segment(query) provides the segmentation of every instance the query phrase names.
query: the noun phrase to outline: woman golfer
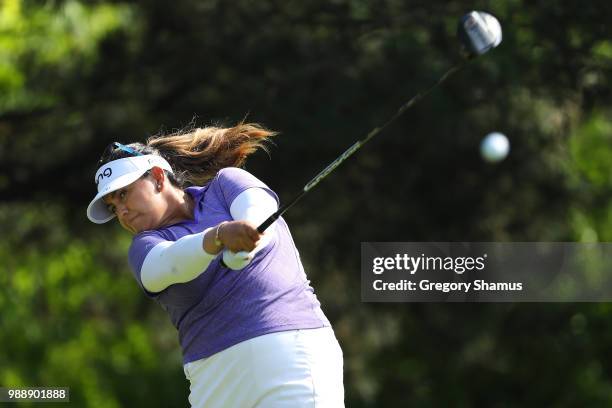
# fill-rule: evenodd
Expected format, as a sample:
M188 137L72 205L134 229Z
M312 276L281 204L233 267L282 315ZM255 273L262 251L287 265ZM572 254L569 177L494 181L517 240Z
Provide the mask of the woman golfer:
M127 146L114 142L102 155L95 177L98 192L87 209L88 218L95 223L104 223L116 217L121 225L134 235L129 252L129 261L136 279L146 295L156 300L168 314L178 333L183 355L184 372L190 383L189 402L195 407L344 407L342 352L302 267L299 255L285 221L281 217L262 235L255 228L278 208L278 197L264 183L240 168L249 154L257 150L273 133L255 124L241 123L231 128L211 127L151 138L146 144L134 143Z

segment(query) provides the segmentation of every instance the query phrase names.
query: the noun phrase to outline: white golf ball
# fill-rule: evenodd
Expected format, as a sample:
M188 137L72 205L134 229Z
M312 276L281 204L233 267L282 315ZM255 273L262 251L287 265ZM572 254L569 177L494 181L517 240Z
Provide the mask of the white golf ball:
M498 132L491 132L481 141L480 150L483 159L489 162L498 162L506 158L510 149L509 139L503 134Z

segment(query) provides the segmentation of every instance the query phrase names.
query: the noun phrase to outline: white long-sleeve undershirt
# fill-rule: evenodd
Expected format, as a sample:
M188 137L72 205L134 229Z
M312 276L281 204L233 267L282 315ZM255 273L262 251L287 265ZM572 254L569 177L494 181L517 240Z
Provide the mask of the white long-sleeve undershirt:
M209 254L203 250L203 242L205 234L213 228L209 228L199 233L185 236L176 241L166 241L158 244L147 254L141 268L141 280L144 288L151 292L160 292L172 284L189 282L194 279L206 270L211 261L216 258L219 254ZM259 225L278 208L276 200L262 188L249 188L237 196L230 206L230 214L234 220L243 220ZM225 264L231 269L241 269L248 265L258 251L265 247L270 241L275 226L273 223L263 235L258 244L250 253L245 251L234 253L225 249L222 256Z
M230 213L235 220L247 220L258 226L277 210L277 203L275 199L262 189L258 188L252 188L243 192L235 198L230 207ZM257 245L251 252L241 251L236 253L232 252L228 249L224 249L223 254L223 261L228 268L235 270L240 270L247 266L256 254L269 243L276 224L272 224L264 233Z

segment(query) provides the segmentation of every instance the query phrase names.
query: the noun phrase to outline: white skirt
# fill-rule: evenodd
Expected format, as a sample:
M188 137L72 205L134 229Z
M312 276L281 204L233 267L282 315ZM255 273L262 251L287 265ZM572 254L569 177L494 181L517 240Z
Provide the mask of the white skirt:
M264 335L247 340L206 358L191 362L184 365L185 374L190 383L189 401L192 407L221 408L247 408L251 407L266 408L299 408L303 407L330 408L344 407L343 366L343 358L342 351L332 329L328 327L314 329L302 329L278 332Z

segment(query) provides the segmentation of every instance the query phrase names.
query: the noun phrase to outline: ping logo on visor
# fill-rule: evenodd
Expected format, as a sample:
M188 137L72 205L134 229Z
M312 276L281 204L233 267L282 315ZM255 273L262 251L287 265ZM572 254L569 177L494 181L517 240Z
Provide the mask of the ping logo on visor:
M103 170L103 171L99 173L96 179L96 185L99 185L100 181L105 178L110 178L112 174L112 168L108 167Z

